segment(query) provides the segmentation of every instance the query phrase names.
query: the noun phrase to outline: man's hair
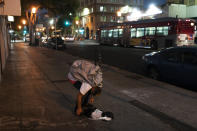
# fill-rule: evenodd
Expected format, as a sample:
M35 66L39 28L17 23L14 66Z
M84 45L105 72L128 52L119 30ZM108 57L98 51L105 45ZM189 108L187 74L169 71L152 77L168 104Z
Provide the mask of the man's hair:
M95 96L101 94L101 90L102 91L100 87L96 86L92 92L92 95Z

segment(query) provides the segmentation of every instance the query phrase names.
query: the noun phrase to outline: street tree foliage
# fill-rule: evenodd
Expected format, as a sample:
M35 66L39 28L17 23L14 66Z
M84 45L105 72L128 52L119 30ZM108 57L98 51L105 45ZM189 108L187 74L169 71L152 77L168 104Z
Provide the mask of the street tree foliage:
M79 5L79 1L77 0L21 0L22 10L23 13L27 10L31 9L32 6L36 6L42 9L43 8L47 9L50 15L55 16L59 15L63 15L67 14L67 16L70 12L75 13L75 12Z
M18 24L22 22L20 22L21 19L26 17L26 12L29 11L30 11L33 6L38 8L41 9L46 9L48 13L49 17L69 17L70 19L69 13L70 13L74 14L71 16L74 17L77 9L79 6L79 0L21 0L22 11L22 15L21 17L17 17L14 26L16 30Z

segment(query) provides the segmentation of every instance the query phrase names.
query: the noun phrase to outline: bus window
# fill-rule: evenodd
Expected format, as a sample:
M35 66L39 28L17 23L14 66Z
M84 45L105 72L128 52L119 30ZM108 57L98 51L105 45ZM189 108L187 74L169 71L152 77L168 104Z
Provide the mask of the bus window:
M136 28L132 28L131 31L131 38L137 37L136 36Z
M107 32L108 34L107 30L104 30L104 37L107 37Z
M101 38L105 37L104 36L104 30L101 30Z
M155 35L155 29L156 31L155 27L147 27L145 33L146 36Z
M169 30L168 26L164 26L166 27L157 27L157 35L162 36L167 36L168 34L168 30Z
M137 28L137 32L136 37L143 37L144 35L144 28Z
M122 37L123 33L123 29L119 29L119 37Z
M113 30L109 30L108 37L112 37L113 33Z
M113 37L116 37L114 38L118 37L118 29L114 29L113 33Z
M169 28L170 27L166 26L164 28L164 36L167 36L168 34Z

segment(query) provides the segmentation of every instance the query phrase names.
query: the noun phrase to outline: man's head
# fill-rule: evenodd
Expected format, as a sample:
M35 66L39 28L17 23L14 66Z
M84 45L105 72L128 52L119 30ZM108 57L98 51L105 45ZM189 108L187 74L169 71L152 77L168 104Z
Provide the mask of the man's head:
M101 87L95 86L97 87L93 87L92 90L92 95L95 96L100 95L102 90Z

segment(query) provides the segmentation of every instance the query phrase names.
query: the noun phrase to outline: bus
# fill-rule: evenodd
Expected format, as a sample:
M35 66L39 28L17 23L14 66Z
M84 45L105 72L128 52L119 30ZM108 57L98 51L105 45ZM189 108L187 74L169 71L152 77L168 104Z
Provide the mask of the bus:
M99 38L99 42L100 44L113 45L117 45L127 47L133 46L134 47L138 47L156 49L171 47L176 46L191 45L195 44L194 43L195 21L191 19L171 18L160 18L156 19L149 19L137 21L130 22L116 23L107 24L100 27L98 32Z

